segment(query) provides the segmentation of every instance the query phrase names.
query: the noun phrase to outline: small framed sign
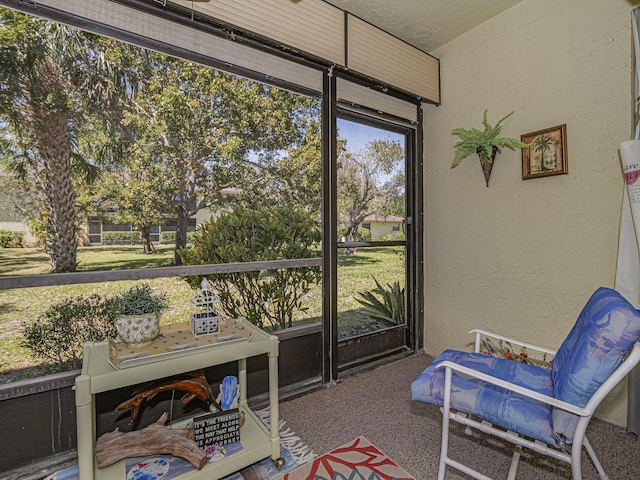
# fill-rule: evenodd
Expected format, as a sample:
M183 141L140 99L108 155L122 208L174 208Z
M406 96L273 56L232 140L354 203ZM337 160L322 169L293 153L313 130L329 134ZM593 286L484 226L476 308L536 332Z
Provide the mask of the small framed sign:
M232 410L227 410L217 413L207 414L193 418L193 424L195 440L199 447L203 450L210 446L215 445L220 447L238 442L240 442L240 414L237 408Z
M521 140L530 147L522 149L522 180L557 175L568 174L567 156L566 123L565 124L526 134L521 136Z

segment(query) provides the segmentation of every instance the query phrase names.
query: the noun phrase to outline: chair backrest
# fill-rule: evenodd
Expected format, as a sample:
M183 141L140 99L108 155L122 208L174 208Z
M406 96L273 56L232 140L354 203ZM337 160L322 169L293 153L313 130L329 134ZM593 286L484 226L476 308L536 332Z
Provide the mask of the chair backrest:
M602 286L595 291L581 312L573 328L557 352L552 365L552 380L554 397L581 407L585 407L593 395L618 367L640 336L640 313L616 291ZM554 433L563 441L571 443L578 419L576 416L555 408L552 415Z

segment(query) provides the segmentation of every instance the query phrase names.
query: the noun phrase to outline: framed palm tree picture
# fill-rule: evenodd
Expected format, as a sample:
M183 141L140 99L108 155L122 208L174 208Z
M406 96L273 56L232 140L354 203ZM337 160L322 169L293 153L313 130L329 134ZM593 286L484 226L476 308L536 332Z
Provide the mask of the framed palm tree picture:
M564 174L568 174L567 155L566 124L561 125L522 135L520 139L530 147L522 149L522 180Z

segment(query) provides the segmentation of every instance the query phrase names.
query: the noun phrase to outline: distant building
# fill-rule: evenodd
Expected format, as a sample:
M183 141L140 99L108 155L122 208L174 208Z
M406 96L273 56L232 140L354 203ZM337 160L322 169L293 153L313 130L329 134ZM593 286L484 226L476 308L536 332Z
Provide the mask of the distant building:
M383 237L387 237L392 238L397 235L404 234L402 226L403 227L404 218L402 217L391 215L369 215L362 222L361 227L367 229L371 232L371 240L377 240Z
M87 244L95 246L117 244L123 245L132 244L140 244L141 242L138 230L134 229L132 224L123 224L113 223L106 219L98 217L92 217L82 227L86 229ZM175 240L175 235L170 235L176 231L176 221L168 221L161 225L155 225L150 228L150 239L153 244L167 243L172 244ZM196 219L192 218L188 220L188 231L195 231L196 223ZM127 234L131 235L118 235L118 233Z

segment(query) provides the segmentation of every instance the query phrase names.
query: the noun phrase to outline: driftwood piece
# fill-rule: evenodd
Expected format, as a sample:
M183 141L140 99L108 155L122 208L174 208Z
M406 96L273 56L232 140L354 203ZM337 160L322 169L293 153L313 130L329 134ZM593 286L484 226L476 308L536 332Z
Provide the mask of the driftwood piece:
M115 408L114 412L125 409L131 408L130 425L134 423L139 413L140 408L144 401L153 399L159 392L175 390L182 390L188 392L182 397L182 401L185 405L197 397L208 405L214 405L216 409L222 410L222 408L214 398L203 369L191 372L167 378L144 385L138 388L133 391L133 398L121 403Z
M209 459L193 439L193 428L187 428L174 430L164 427L169 416L166 411L157 421L141 430L129 432L121 432L118 428L99 437L96 442L95 454L98 468L103 468L125 459L160 454L168 454L185 459L200 471L206 464Z

